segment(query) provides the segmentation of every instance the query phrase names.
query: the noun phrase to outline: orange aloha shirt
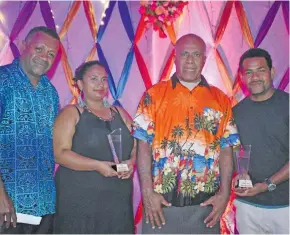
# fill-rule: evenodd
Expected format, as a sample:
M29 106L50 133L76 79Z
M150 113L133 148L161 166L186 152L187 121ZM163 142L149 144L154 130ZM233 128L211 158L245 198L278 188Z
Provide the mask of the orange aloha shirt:
M219 158L220 150L226 147L233 146L238 146L240 142L238 135L236 126L233 119L231 104L228 97L216 87L209 85L202 75L200 84L191 91L180 83L175 74L170 80L160 82L149 89L143 96L139 104L136 116L134 118L132 134L137 139L149 142L152 146L153 155L152 168L153 184L154 190L158 193L163 194L165 198L175 206L182 206L198 204L213 195L219 189Z

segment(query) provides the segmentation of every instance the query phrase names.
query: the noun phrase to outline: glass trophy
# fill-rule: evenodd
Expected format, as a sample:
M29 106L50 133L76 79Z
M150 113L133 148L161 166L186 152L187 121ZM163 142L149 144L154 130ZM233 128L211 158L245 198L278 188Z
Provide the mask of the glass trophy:
M241 188L251 188L253 187L252 182L248 173L249 171L250 160L251 152L251 145L244 145L234 150L235 159L235 163L237 171L238 175L239 173L238 183L236 186L236 187Z
M107 135L110 147L113 157L114 161L116 164L116 165L112 167L118 172L124 172L129 171L128 165L126 164L122 164L122 141L122 130L123 129L120 128L116 129L109 134Z

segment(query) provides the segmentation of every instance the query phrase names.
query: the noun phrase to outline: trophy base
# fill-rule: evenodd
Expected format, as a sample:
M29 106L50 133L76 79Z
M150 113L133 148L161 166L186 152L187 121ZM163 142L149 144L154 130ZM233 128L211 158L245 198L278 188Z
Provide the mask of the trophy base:
M252 188L253 187L252 182L251 180L244 180L240 179L239 181L238 179L238 187L241 188Z
M112 167L115 171L120 172L125 172L129 171L128 165L126 164L115 164L117 165L113 165Z

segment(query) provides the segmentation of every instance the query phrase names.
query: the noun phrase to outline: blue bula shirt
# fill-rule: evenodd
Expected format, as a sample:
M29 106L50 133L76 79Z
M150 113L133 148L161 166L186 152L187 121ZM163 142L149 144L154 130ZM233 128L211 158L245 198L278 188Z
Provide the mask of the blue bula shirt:
M53 135L53 124L58 112L59 99L57 91L46 76L42 76L36 88L34 88L20 66L19 59L15 59L12 64L0 67L0 173L5 186L6 191L13 201L17 213L23 213L38 216L55 213L55 188L53 175L54 173L54 164L53 145L52 141Z

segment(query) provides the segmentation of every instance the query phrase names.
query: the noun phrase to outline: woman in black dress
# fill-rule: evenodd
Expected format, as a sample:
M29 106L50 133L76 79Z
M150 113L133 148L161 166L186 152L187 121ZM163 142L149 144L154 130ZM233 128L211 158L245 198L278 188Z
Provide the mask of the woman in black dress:
M120 233L132 234L134 232L133 211L132 195L133 189L132 174L135 161L135 146L134 141L130 134L131 119L127 113L120 107L109 107L104 100L108 92L108 85L107 74L103 66L97 61L91 61L81 65L76 71L75 79L83 97L80 101L78 105L69 105L63 110L56 120L54 128L54 150L56 162L60 165L55 177L56 183L56 210L54 222L54 233L79 233L91 234L100 233L105 234L109 233L113 234ZM115 164L108 140L107 135L114 130L120 128L122 129L122 155L124 163L128 164L129 171L121 174L116 172L112 167Z

